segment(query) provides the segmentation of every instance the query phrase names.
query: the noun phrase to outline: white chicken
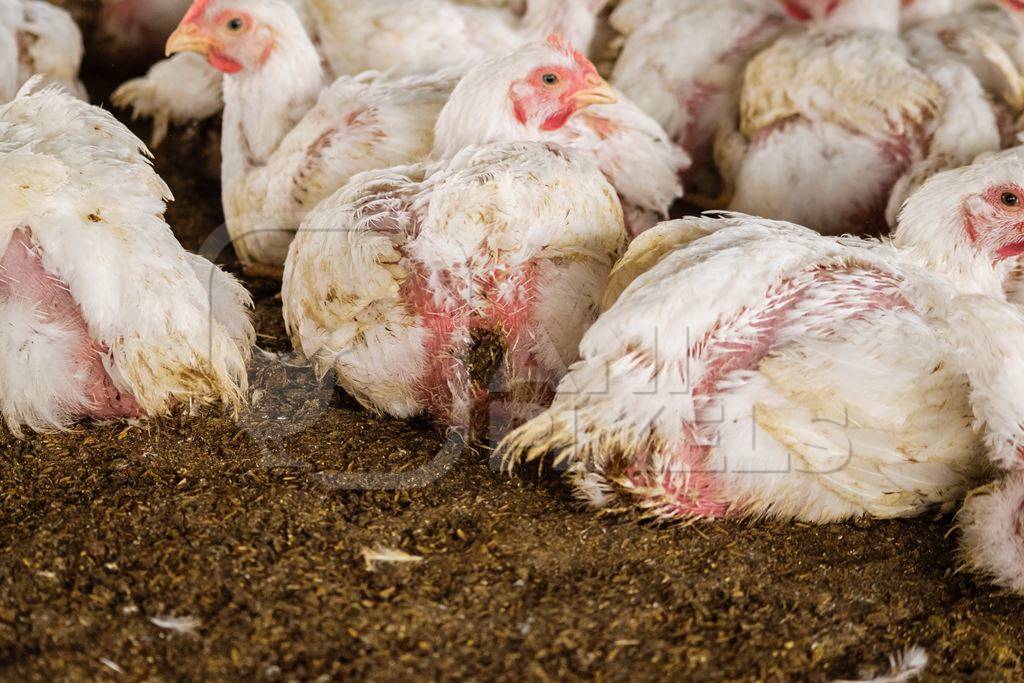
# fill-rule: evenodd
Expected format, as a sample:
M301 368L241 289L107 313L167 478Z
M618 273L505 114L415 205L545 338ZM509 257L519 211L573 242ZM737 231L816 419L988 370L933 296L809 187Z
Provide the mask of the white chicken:
M454 69L423 77L390 78L374 75L341 78L326 88L317 53L293 10L273 0L216 0L195 6L168 42L168 50L195 50L225 73L225 115L222 138L224 208L228 227L240 259L247 264L282 265L291 237L306 212L358 172L423 161L431 151L438 114L459 78ZM561 63L571 53L576 65L550 76L589 79L596 106L550 129L553 141L578 150L604 170L626 201L631 229L638 233L666 216L672 202L683 193L677 173L689 163L686 154L670 143L660 127L631 103L615 100L588 60L555 42L548 45L530 44L505 57L484 61L465 76L463 93L481 113L491 109L511 119L514 102L505 96L494 101L488 99L493 79L526 89L526 79L542 77L527 70L516 72L514 65L525 63L540 67L541 54ZM452 131L437 152L446 159L466 145L489 141ZM510 139L505 128L495 127L496 139ZM235 21L243 28L228 28Z
M595 30L596 16L608 0L530 0L522 16L511 8L494 8L495 2L443 0L350 0L286 0L301 19L332 76L356 75L369 70L385 72L393 76L428 74L447 68L465 69L490 56L499 56L526 42L540 40L555 32L575 45L588 46ZM118 89L112 99L116 105L131 108L135 117L152 117L162 131L168 122L180 123L215 114L220 100L218 82L202 76L189 88L184 87L202 67L194 57L181 57L156 64L145 77L131 80ZM194 0L196 12L205 11L210 1Z
M1005 139L1012 142L1022 125L1019 119L1024 110L1024 77L1020 74L1024 66L1024 5L1014 0L989 0L964 7L959 12L920 23L905 31L905 37L917 53L923 55L938 55L945 52L948 58L961 60L969 66L993 100Z
M201 55L189 52L176 54L153 65L144 77L130 80L120 86L111 96L112 103L118 107L131 107L133 120L148 117L152 118L152 131L149 139L151 147L156 148L164 141L171 126L179 126L209 118L221 112L224 106L223 93L223 75L208 64Z
M610 91L583 55L547 43L525 49L496 62L490 72L475 70L460 82L440 116L434 146L435 163L361 174L308 214L292 245L286 263L282 294L286 324L295 345L322 375L333 369L339 384L368 408L402 417L427 411L448 424L480 430L480 409L488 406L496 386L509 397L509 410L544 399L574 357L580 335L594 318L607 274L626 241L621 210L615 191L596 167L572 151L553 145L561 129L589 113L588 104L606 102Z
M995 327L963 324L981 299L1020 317L1002 294L1005 261L1024 252L1024 165L1015 153L1002 153L980 164L935 175L905 204L893 242L823 237L803 227L735 214L670 222L637 238L612 276L606 310L583 339L580 360L563 380L551 409L509 436L499 449L511 462L550 454L566 465L580 496L599 506L623 495L664 516L715 518L736 514L826 522L863 514L885 517L912 515L932 504L951 504L988 471L987 458L1019 457L1024 409L1024 371L1005 382L1003 352L1013 364L1024 348L1024 322Z
M959 514L958 519L962 534L960 554L964 564L972 570L988 578L998 585L1024 595L1024 473L1019 464L1003 477L970 493Z
M787 25L785 14L774 0L623 0L609 17L613 28L625 37L611 79L613 84L664 127L673 140L687 151L694 161L692 176L707 171L712 161L713 142L720 120L734 116L738 101L742 69L750 58L779 35ZM699 186L708 186L701 178L693 178Z
M898 35L900 0L785 0L784 5L793 17L816 24L811 31L781 38L750 61L745 70L738 130L719 136L717 150L722 174L734 190L729 208L736 211L796 222L830 235L856 231L882 232L887 228L886 215L893 189L906 176L916 179L969 162L978 154L1000 147L998 126L984 90L968 67L957 60L939 58L933 62L915 60ZM900 186L912 187L916 181L910 179Z
M951 322L951 329L960 339L966 357L963 361L978 369L971 382L986 389L974 392L974 401L988 403L983 429L993 463L1004 473L1002 477L970 493L957 518L962 534L960 555L965 565L999 585L1024 594L1024 418L1024 347L1020 340L1024 332L1024 316L1019 306L1006 304L990 297L973 296Z
M80 98L86 99L85 89L79 80L79 70L84 51L82 35L76 23L66 11L43 0L0 0L0 103L11 99L22 85L34 76L38 75L61 85Z
M220 400L236 406L242 401L253 330L247 315L248 295L236 281L203 258L184 252L162 217L170 192L150 166L142 143L108 113L50 88L34 94L26 92L37 84L30 81L22 95L0 108L0 171L5 180L0 189L0 385L0 413L11 431L63 429L79 418L137 418L162 414L177 404Z
M456 78L450 74L392 80L373 77L344 77L325 88L326 79L319 56L294 10L279 0L199 0L168 41L168 52L187 50L200 53L224 75L225 109L222 136L222 188L226 223L236 251L242 262L282 266L292 236L306 212L358 172L406 163L424 157L430 150L433 124Z

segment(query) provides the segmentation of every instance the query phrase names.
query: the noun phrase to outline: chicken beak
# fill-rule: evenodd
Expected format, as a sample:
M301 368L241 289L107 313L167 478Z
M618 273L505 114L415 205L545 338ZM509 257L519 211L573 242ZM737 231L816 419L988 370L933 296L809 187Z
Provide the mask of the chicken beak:
M588 78L586 84L587 87L577 92L574 97L575 101L580 105L585 106L597 104L611 104L617 102L617 96L609 84L602 78L596 74Z
M202 35L197 27L189 24L182 24L172 33L167 42L165 50L166 56L182 52L194 52L205 55L215 46L210 38Z

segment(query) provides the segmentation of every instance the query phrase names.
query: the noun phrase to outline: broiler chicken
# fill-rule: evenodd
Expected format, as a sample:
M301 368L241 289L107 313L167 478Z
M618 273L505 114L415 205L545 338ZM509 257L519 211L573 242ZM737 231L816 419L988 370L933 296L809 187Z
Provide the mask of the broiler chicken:
M958 515L959 524L962 534L960 553L963 564L975 572L990 579L994 584L1024 595L1024 474L1019 465L1004 476L970 493Z
M960 557L965 566L1005 588L1024 595L1024 422L1020 411L1024 410L1024 354L1020 338L1024 333L1024 316L1018 306L977 295L970 298L951 325L953 332L963 338L968 362L981 369L979 373L989 389L976 393L976 401L988 403L984 434L992 461L1001 473L999 478L971 492L967 497L958 517L961 534Z
M1024 354L1017 336L1023 333L1024 276L1019 258L1006 258L1007 274L1004 284L1009 305L984 297L975 297L954 322L952 329L970 340L977 330L985 330L984 342L966 348L971 357L989 372L985 383L998 388L998 392L988 392L980 397L991 402L992 420L998 420L1001 429L991 431L988 441L993 463L1001 474L999 478L969 494L959 514L958 525L962 535L960 554L963 564L1003 587L1024 595L1024 443L1024 420L1020 415L1024 408ZM995 155L985 155L976 161L971 170L979 176L994 164L1012 161L1024 168L1024 147L1018 147Z
M86 92L78 77L84 50L82 35L76 23L66 11L43 0L0 0L0 103L11 99L22 85L37 75L62 86L82 99L86 99Z
M955 60L916 61L898 35L900 0L780 0L794 18L816 24L811 31L781 38L750 61L745 70L738 130L719 134L717 150L723 175L734 191L729 208L736 211L799 223L829 235L858 231L882 232L887 228L886 213L894 187L908 174L915 178L970 162L976 155L999 147L998 127L984 91L968 67Z
M510 114L519 117L516 103L504 94L494 98L492 82L512 82L512 88L525 88L525 72L517 73L522 64L538 63L546 58L555 61L560 53L572 55L577 69L599 95L585 108L560 125L544 129L545 140L573 150L598 167L613 185L621 200L629 233L634 236L666 218L673 203L684 194L679 175L689 167L690 158L681 148L671 142L663 129L633 103L607 88L590 62L557 37L550 37L546 45L529 44L504 57L486 61L473 69L459 83L458 96L438 122L433 158L450 158L464 147L484 142L514 139L523 135L523 130L509 130L505 125ZM482 136L475 127L467 126L461 130L450 122L460 117L466 120L483 115L484 111L499 119L491 126L491 136Z
M138 418L165 413L175 405L221 400L236 406L242 401L253 330L247 315L248 293L232 278L204 259L183 250L162 218L170 191L151 168L142 143L106 112L49 87L38 93L24 93L0 109L0 170L5 180L0 189L0 386L0 413L11 431L63 429L79 418Z
M228 227L240 258L246 263L281 266L291 237L305 213L358 172L423 161L431 150L438 115L459 78L454 70L428 76L395 78L372 75L341 78L325 89L318 55L295 14L282 2L240 0L215 0L197 3L168 43L170 50L197 50L225 74L226 104L222 140L224 208ZM660 127L629 102L616 102L604 85L600 96L586 112L553 130L554 141L586 154L608 175L627 203L631 230L638 232L665 217L673 201L682 194L677 172L688 164L687 156L669 142ZM559 54L559 43L553 46L528 45L507 57L485 61L465 76L464 98L472 98L480 117L490 108L503 117L514 114L507 97L492 102L486 99L490 80L509 79L508 69L541 53ZM452 132L438 153L449 158L464 145L478 142ZM579 65L596 86L602 84L591 64L579 55ZM495 133L502 137L508 132L496 125ZM233 30L227 25L237 21L243 27ZM528 72L511 74L524 79Z
M588 103L605 101L609 91L584 56L552 43L525 49L497 62L490 74L477 69L460 82L438 120L433 163L361 174L307 215L288 253L282 293L286 323L295 345L322 375L333 369L338 383L368 408L401 417L428 411L441 421L480 433L482 416L495 390L506 394L511 420L519 408L543 399L571 361L581 334L593 319L608 272L626 242L621 210L615 191L593 164L554 143L562 129L589 112Z
M333 78L374 70L396 76L428 74L452 67L463 70L488 57L501 55L524 43L540 40L555 32L575 45L588 46L594 33L597 14L608 0L530 0L522 16L511 7L494 8L501 3L460 0L345 0L287 0L304 24ZM112 97L116 105L131 108L135 117L153 117L159 129L165 129L168 122L179 124L216 113L220 99L217 82L203 76L186 89L197 69L204 69L193 57L181 57L156 64L145 77L126 82ZM195 7L205 7L211 3L195 0Z
M707 173L711 164L714 138L720 121L733 116L738 103L742 69L750 58L779 35L787 26L786 16L775 0L723 0L716 2L701 0L622 0L609 18L613 28L625 37L610 81L667 130L668 134L695 160L691 176ZM706 186L707 182L691 177L698 185Z
M223 92L223 75L208 64L202 56L191 52L183 52L158 62L151 67L145 77L129 80L110 96L114 106L133 108L132 119L152 117L152 132L150 136L150 145L155 148L162 144L171 126L178 126L206 119L220 113L224 107Z
M510 435L498 450L511 462L550 455L565 466L580 496L600 507L623 497L666 517L766 516L823 523L861 515L895 517L917 514L932 504L951 504L988 472L988 460L1020 459L1024 412L1024 362L1013 372L1024 348L1024 321L1002 292L1005 261L1024 252L1024 166L1015 154L1001 154L980 165L937 174L906 202L892 243L851 237L829 239L800 226L737 214L687 219L658 227L636 239L612 276L606 310L581 341L581 359L564 379L551 408ZM980 299L1016 318L1003 326L966 324Z
M1014 0L989 0L964 7L958 12L919 23L905 31L905 38L919 55L945 55L950 59L957 59L968 65L991 97L996 108L1004 138L1008 142L1013 141L1021 126L1019 119L1024 110L1024 77L1020 74L1024 66L1024 5Z
M279 0L198 0L168 42L168 52L186 50L199 52L224 75L225 109L222 136L222 188L226 222L238 256L243 262L282 266L293 233L306 212L359 172L410 162L423 157L430 151L433 124L451 89L454 75L444 74L420 78L343 77L327 87L320 58L294 10Z

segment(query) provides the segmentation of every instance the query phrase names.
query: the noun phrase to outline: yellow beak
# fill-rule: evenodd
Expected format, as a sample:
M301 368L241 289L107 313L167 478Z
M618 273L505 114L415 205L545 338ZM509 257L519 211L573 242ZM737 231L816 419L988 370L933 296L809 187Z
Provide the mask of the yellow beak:
M579 91L575 94L574 99L579 105L610 104L617 102L617 98L615 93L609 84L602 78L596 75L594 75L587 80L587 88Z
M165 52L166 56L181 52L194 52L206 55L214 47L214 43L210 38L203 36L195 26L188 24L181 24L170 36L166 44Z

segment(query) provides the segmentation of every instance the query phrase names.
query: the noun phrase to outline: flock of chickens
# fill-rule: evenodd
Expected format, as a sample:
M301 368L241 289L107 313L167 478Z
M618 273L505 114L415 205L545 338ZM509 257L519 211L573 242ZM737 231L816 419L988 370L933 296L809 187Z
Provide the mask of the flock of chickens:
M583 499L598 507L625 499L670 518L773 517L822 523L862 515L901 517L966 499L959 516L964 562L1006 588L1024 593L1024 145L1024 3L1019 0L620 0L608 16L605 0L105 0L104 27L127 50L174 54L115 92L114 102L154 121L154 147L173 126L222 113L223 210L236 252L247 272L281 277L285 322L297 351L370 409L403 418L423 413L477 436L497 424L506 435L497 448L510 464L548 456L561 465ZM77 74L83 39L68 15L41 0L0 0L0 231L0 411L10 431L63 429L80 419L144 418L197 402L245 403L252 332L247 291L232 276L180 247L162 216L171 193L152 169L145 146L108 112L88 104ZM586 55L607 39L619 53L607 83ZM667 221L685 193L689 204L722 211Z

